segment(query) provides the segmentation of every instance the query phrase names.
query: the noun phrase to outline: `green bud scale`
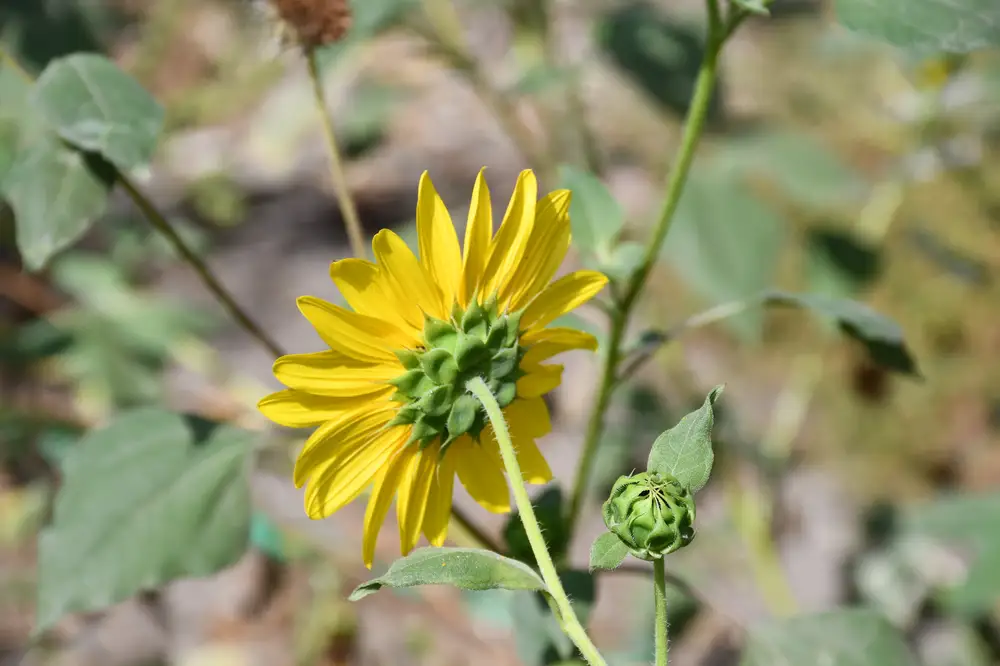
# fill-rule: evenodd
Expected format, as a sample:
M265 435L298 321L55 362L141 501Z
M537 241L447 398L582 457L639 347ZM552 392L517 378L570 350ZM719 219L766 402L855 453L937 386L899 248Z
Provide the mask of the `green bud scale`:
M631 554L640 559L651 561L658 559L687 545L694 539L695 502L690 491L671 476L650 472L646 472L633 476L621 476L615 483L608 499L603 506L603 518L608 529L627 545Z
M516 382L524 374L519 366L527 350L519 344L519 325L521 312L499 313L495 297L482 304L474 301L464 312L456 307L447 321L426 316L423 334L424 345L421 349L399 350L396 354L406 371L390 382L397 390L392 399L403 404L389 425L412 425L411 442L424 448L440 438L442 453L458 436L467 435L477 441L486 425L486 417L477 400L466 392L465 385L473 377L482 377L493 391L501 407L509 405L516 398Z

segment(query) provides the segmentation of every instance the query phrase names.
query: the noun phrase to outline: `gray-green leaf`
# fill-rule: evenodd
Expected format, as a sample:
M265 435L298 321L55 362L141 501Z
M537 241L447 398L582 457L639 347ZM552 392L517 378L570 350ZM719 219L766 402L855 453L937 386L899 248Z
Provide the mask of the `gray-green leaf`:
M628 547L616 536L610 532L604 532L593 542L590 552L590 562L589 567L591 571L598 569L614 569L621 565L628 553Z
M422 585L446 584L467 590L487 590L496 589L546 591L545 583L531 568L519 561L485 550L462 548L440 548L428 547L415 550L406 557L396 560L385 574L360 585L350 595L350 600L355 601L374 593L384 587L405 588Z
M671 475L694 494L708 482L714 459L712 444L712 430L714 422L714 413L713 406L725 387L720 385L714 388L708 395L700 408L684 416L677 425L661 434L654 442L647 464L647 471Z
M7 199L15 213L18 245L26 266L33 271L42 268L51 256L77 240L95 219L105 211L111 181L94 169L94 160L64 145L54 138L45 138L19 151L0 185L0 193Z
M624 214L618 202L613 198L604 185L595 175L571 166L563 166L560 171L560 186L573 192L570 210L573 240L576 245L589 252L601 255L608 255L624 223Z
M672 227L663 248L663 256L688 284L711 302L718 303L745 298L771 287L780 251L784 241L784 220L754 194L738 175L712 164L696 166L685 189ZM750 310L726 322L737 332L751 339L758 338L763 319L762 312Z
M1000 44L1000 4L993 0L837 0L836 9L841 23L853 30L917 52L926 53L964 53Z
M152 157L163 123L163 109L142 86L105 57L95 54L79 53L52 61L39 78L32 93L32 105L46 121L61 137L82 149L99 153L123 171L147 164Z
M772 304L799 307L834 320L839 323L844 332L864 345L873 361L890 369L905 374L920 377L920 373L904 339L903 331L895 322L862 303L848 299L834 298L820 294L794 293L774 291L765 294L765 302Z
M252 434L248 432L154 409L140 409L123 414L106 427L86 435L62 463L63 483L55 499L52 524L40 535L37 631L47 629L65 613L97 610L123 600L144 589L152 589L177 578L205 576L235 563L247 548L251 500L246 469Z
M773 621L752 628L740 666L774 666L778 663L799 666L916 666L916 662L902 637L879 612L866 609L843 609Z

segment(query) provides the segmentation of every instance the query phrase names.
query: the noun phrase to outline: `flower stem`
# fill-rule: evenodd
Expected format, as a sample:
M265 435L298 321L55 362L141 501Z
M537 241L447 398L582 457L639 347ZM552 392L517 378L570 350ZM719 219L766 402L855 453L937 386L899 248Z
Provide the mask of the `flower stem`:
M567 520L567 529L572 534L579 516L589 483L603 426L603 420L616 380L617 367L621 357L621 346L633 307L655 263L672 224L695 154L705 123L717 76L718 58L726 39L744 17L744 13L734 12L727 23L722 20L716 0L706 0L709 11L709 22L706 52L697 77L694 93L685 119L682 137L667 184L664 203L639 267L632 275L612 317L610 334L602 366L600 383L588 424L582 454L578 464Z
M517 508L540 572L558 612L561 627L591 666L606 666L606 662L590 639L573 610L545 543L526 488L509 431L500 406L484 381L477 376L469 381L466 387L482 404L493 428L511 485Z
M310 49L305 52L315 105L320 116L329 159L330 176L336 198L346 229L352 252L357 258L367 259L368 253L357 208L349 190L343 164L326 99L317 61L315 49Z
M234 298L206 264L184 240L166 218L145 195L136 186L127 175L116 169L117 180L134 204L153 226L171 245L175 250L192 268L206 287L236 322L274 356L281 356L285 353L281 348L236 302Z
M662 557L654 561L654 589L655 611L655 666L668 666L668 622L666 596L665 571L664 559Z

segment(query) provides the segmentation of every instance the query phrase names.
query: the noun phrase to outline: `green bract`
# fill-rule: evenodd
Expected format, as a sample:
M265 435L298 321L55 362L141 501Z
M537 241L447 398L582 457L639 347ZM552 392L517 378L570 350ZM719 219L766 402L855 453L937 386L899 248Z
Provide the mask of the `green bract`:
M603 517L607 528L624 543L635 557L649 561L658 559L687 545L694 537L695 503L690 491L671 476L650 472L645 472L634 476L622 476L614 483L609 499L603 504Z
M516 397L516 382L523 374L519 365L526 350L519 345L519 325L521 312L499 314L495 297L482 304L474 302L464 312L456 308L448 322L427 316L424 327L425 348L418 350L402 350L395 353L408 371L390 382L398 389L392 399L405 404L389 425L413 425L410 443L418 442L422 449L440 438L442 455L451 442L465 433L477 440L486 424L486 417L477 400L465 390L466 383L473 377L483 377L502 408L508 406Z

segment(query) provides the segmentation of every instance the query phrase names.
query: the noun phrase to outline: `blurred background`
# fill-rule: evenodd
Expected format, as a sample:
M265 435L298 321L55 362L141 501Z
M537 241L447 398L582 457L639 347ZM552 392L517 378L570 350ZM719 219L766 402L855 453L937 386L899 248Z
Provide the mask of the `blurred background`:
M712 385L727 383L716 436L719 467L699 500L698 539L668 561L668 570L687 583L671 590L671 660L679 666L739 664L746 628L769 616L769 584L755 568L760 520L770 532L799 610L812 611L854 602L872 605L903 630L922 663L935 666L1000 664L1000 306L1000 53L914 59L845 31L823 0L774 0L771 18L750 19L726 47L707 129L676 224L637 311L632 336L647 342L649 358L615 397L586 517L569 559L584 569L590 542L603 530L598 505L615 478L642 465L654 437L703 400ZM345 594L369 575L359 558L363 501L320 523L307 520L289 476L296 433L269 429L253 405L275 387L269 354L232 323L124 196L114 196L104 219L40 273L22 272L9 209L0 204L0 664L132 665L551 664L570 658L527 593L462 593L441 587L382 594L348 605ZM350 185L368 235L387 226L412 239L417 180L428 170L461 229L476 172L485 164L498 220L519 170L534 167L546 191L594 173L621 205L623 244L596 256L572 252L564 270L595 262L611 272L628 264L656 214L703 49L704 5L697 0L466 0L456 3L468 52L458 54L429 30L417 0L357 0L349 36L322 51L321 67ZM284 42L266 4L220 0L2 0L0 39L28 70L39 73L51 59L81 50L108 54L164 104L167 130L142 186L280 345L295 352L319 351L321 344L294 304L300 294L339 300L327 276L329 262L350 255L301 53ZM261 439L252 476L252 546L237 565L208 578L181 580L102 612L66 617L30 655L36 586L35 545L65 454L84 431L124 408L156 403L258 431ZM855 298L899 322L915 365L888 363L804 312L750 308L657 345L656 331L673 331L693 314L773 287ZM589 626L615 665L648 663L652 657L652 601L647 573L637 567L600 578ZM596 381L597 358L568 354L563 384L552 398L554 430L542 447L564 487L571 481ZM458 500L491 534L502 535L506 518L485 514L460 491ZM379 542L378 573L398 555L393 517ZM581 324L602 331L603 314L581 310Z

